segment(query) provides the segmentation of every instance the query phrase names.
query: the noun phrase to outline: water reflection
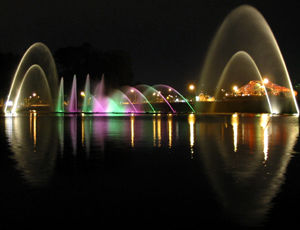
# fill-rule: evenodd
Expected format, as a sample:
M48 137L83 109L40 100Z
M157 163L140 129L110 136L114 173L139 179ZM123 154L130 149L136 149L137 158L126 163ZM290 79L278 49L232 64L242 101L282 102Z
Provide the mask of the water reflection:
M31 111L28 118L28 116L9 117L5 118L5 131L11 151L14 153L12 157L17 162L17 169L21 172L26 181L35 186L43 186L47 184L53 172L56 158L57 148L57 131L55 122L51 119L39 116L35 111Z
M76 155L77 151L77 115L72 115L70 118L70 128L71 140L72 144L73 154Z
M237 152L238 138L238 121L239 123L238 114L236 113L232 115L231 120L231 124L233 128L233 138L234 152Z
M173 119L172 114L168 114L168 147L171 148L172 148L172 144L173 132Z
M161 147L162 143L161 127L161 116L162 115L158 114L157 119L157 143L158 141L157 146L160 147Z
M63 155L64 149L64 116L60 115L58 115L57 120L58 136L58 140L60 148L60 154Z
M78 156L85 154L89 158L105 161L105 154L109 154L111 149L134 151L139 150L153 152L153 149L160 148L166 151L170 151L191 156L193 162L202 161L199 170L204 170L220 203L224 209L224 213L233 221L247 225L256 225L261 223L272 206L271 202L283 182L286 169L291 157L295 143L299 134L299 128L298 117L273 117L267 114L257 115L244 115L238 114L219 116L198 116L191 114L187 116L163 115L140 116L136 115L114 117L104 116L75 115L55 116L42 115L32 111L29 115L5 118L5 132L14 158L17 163L17 169L20 170L25 180L34 186L47 184L53 174L57 154L61 152L61 157L69 156L83 160ZM178 170L186 170L179 167Z
M233 221L245 225L258 225L262 223L271 206L271 201L277 193L284 180L285 171L292 154L295 143L299 134L299 129L298 118L294 117L271 117L268 115L263 115L259 117L253 116L241 116L234 114L231 118L231 122L233 129L233 133L229 128L220 129L220 119L210 123L203 121L197 126L197 134L199 138L200 155L205 167L206 172L210 180L216 194L223 207L227 217ZM237 134L244 133L241 137ZM234 147L233 151L230 142Z
M130 131L131 129L131 147L134 147L134 143L135 137L133 136L135 136L134 132L135 134L134 128L135 130L134 124L135 118L134 120L134 115L131 115L130 120L131 124L130 128L131 127Z
M153 115L153 120L152 118L153 122L153 146L156 147L156 141L157 143L156 136L156 115Z
M270 120L270 115L266 114L262 114L260 121L260 125L263 130L263 139L264 145L263 143L264 147L263 149L264 157L264 161L266 161L268 157L268 152L269 146L268 148L269 142L268 140L269 136L268 129L269 129L268 125Z
M188 117L189 126L190 142L190 147L191 157L193 160L194 150L195 136L194 129L195 131L194 125L195 127L195 116L194 114L190 114Z
M153 120L152 118L153 126L153 146L156 147L162 147L162 133L161 114L157 114L153 115Z

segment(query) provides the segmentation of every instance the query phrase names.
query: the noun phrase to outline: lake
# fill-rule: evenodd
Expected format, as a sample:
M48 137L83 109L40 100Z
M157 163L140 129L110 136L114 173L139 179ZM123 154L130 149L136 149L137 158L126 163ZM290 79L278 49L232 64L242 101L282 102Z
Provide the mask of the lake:
M0 190L1 208L1 225L38 225L41 220L44 225L85 226L97 224L97 227L114 226L148 228L162 227L166 228L215 226L270 227L297 223L299 216L297 209L300 203L300 186L298 180L300 162L299 153L299 118L295 116L271 116L267 114L185 114L180 115L162 114L150 115L92 114L52 114L31 112L13 117L0 117L1 132L0 136L1 148L0 168L2 185Z

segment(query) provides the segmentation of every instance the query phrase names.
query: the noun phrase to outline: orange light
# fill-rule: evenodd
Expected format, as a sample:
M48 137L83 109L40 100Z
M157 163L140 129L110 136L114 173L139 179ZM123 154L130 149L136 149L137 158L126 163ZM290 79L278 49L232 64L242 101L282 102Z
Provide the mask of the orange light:
M191 90L191 91L195 89L195 86L192 84L189 85L189 90Z
M238 91L238 87L236 86L237 85L233 86L233 91L236 92Z

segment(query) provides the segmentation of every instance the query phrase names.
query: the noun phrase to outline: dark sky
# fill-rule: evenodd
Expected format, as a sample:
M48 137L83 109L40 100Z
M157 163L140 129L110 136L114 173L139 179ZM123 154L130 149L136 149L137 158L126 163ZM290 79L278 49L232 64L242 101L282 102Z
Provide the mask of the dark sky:
M21 54L33 43L39 41L44 42L52 52L61 47L72 46L78 46L85 42L90 43L101 50L120 49L128 51L132 58L135 80L150 84L166 83L182 91L188 82L196 81L198 77L209 45L218 27L229 12L239 5L246 4L254 6L263 14L273 31L286 62L291 78L300 80L300 67L298 63L300 59L300 47L298 43L300 36L298 32L300 27L299 16L300 4L284 1L280 3L264 1L245 1L217 0L206 1L196 0L169 1L163 0L94 0L67 0L37 1L29 0L23 1L1 0L0 7L0 52L13 52Z

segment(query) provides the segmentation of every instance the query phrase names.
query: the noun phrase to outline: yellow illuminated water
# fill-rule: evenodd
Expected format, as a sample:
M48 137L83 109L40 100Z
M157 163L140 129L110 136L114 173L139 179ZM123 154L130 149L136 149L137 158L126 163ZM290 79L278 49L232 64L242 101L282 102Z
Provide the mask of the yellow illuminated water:
M194 128L195 124L195 116L194 114L190 114L188 117L189 128L190 138L190 144L191 158L193 158L194 152L195 136L195 131L194 133L195 127Z
M234 152L237 152L238 148L238 129L239 121L238 114L236 113L232 115L231 120L231 124L233 128L233 140Z
M173 123L172 114L168 114L168 147L171 148L172 148L172 144L173 130Z
M134 121L135 121L134 115L131 115L130 118L130 123L131 137L131 147L134 147L134 143L135 139L134 135L135 135L134 129L135 129L134 125Z

